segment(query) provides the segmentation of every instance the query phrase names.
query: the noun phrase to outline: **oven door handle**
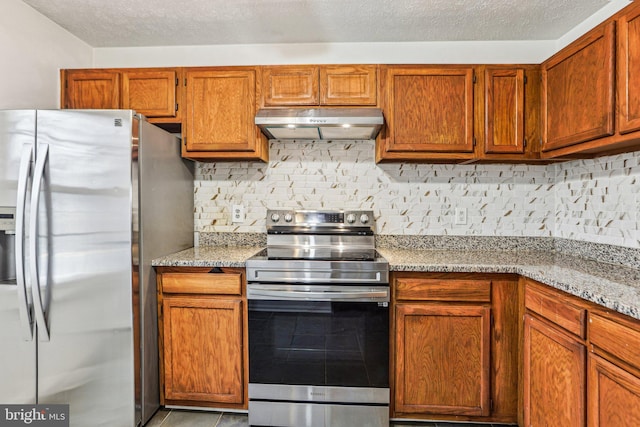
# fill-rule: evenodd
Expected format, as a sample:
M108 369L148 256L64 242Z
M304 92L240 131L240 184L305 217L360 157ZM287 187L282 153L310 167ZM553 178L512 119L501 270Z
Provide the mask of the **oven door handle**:
M284 288L275 286L271 287L262 285L247 285L247 299L300 300L331 301L340 301L369 302L374 301L385 302L389 302L389 288L380 288L360 289L356 290L350 289L341 290L331 289L293 289L289 287Z

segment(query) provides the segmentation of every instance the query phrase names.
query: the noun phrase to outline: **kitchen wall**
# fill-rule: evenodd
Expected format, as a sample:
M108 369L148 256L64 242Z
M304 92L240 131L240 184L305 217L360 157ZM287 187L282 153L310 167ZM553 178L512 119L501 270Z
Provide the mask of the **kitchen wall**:
M631 0L607 0L601 9L558 40L548 40L526 41L522 40L500 41L419 42L381 43L327 43L252 45L227 45L175 46L120 48L94 48L94 67L125 67L237 65L352 63L412 63L425 64L482 63L540 63L577 38L624 7L630 4ZM553 15L553 9L548 12Z
M636 153L563 163L558 165L459 165L375 164L373 141L364 141L299 143L272 141L270 145L270 160L268 164L244 162L220 163L199 163L196 168L195 193L195 232L264 232L266 208L347 209L373 209L378 220L378 233L396 235L446 235L559 237L636 248L640 248L640 236L638 218L640 179L640 154ZM230 213L233 204L244 204L247 220L241 224L231 224ZM467 224L458 224L455 220L456 207L466 209Z
M3 65L0 69L0 109L37 108L58 108L60 95L59 84L59 68L72 68L91 67L93 60L93 48L19 0L1 0L0 5L0 55L3 59Z

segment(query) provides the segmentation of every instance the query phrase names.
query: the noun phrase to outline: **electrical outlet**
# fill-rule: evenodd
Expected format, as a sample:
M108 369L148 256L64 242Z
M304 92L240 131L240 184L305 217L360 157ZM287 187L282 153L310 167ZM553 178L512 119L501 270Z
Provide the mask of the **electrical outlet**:
M458 225L466 225L467 223L467 209L463 207L457 207L455 210L455 224Z
M244 222L245 218L245 213L244 206L242 205L233 205L232 208L232 223L240 223Z

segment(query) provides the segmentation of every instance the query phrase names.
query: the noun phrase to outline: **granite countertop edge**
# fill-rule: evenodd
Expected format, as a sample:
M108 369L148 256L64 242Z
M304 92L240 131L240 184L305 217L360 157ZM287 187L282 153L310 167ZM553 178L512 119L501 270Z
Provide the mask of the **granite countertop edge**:
M640 320L640 269L611 264L547 251L480 251L458 250L425 250L377 248L381 255L387 259L390 271L485 273L517 274L537 281L599 305ZM263 249L263 246L239 247L217 246L201 246L188 249L152 260L153 267L231 267L244 268L247 259Z

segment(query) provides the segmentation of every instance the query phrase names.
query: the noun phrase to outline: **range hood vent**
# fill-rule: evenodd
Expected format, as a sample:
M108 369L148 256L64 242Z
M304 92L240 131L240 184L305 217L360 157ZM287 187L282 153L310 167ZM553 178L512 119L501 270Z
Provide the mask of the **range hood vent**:
M316 109L260 109L255 118L255 123L269 139L288 140L366 140L375 139L384 123L382 111L376 108L318 108Z

